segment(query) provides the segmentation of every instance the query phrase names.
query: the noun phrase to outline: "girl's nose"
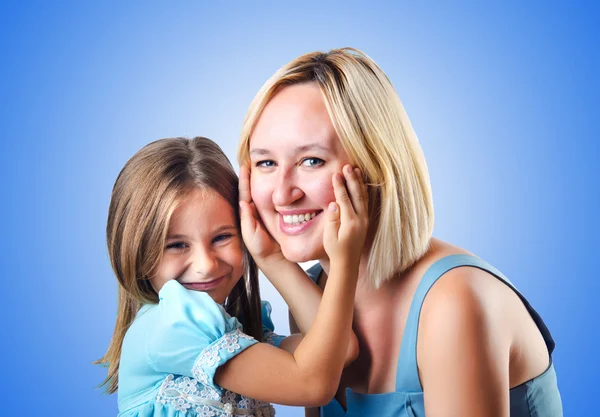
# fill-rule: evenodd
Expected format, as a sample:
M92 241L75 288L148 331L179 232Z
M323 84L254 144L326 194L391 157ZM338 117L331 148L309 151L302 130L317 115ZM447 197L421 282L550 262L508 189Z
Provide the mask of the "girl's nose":
M219 262L218 258L215 254L208 250L200 249L194 254L194 258L192 267L194 272L208 278L212 278L214 274L218 271L219 266Z

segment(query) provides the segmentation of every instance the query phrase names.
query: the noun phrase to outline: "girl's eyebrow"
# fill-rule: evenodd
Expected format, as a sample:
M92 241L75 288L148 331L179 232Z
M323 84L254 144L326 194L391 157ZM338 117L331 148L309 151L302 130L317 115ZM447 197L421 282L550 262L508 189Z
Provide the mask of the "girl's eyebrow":
M223 225L212 231L210 232L213 233L220 233L224 231L231 230L233 230L237 232L238 230L237 226L232 224L227 224L229 225ZM174 234L172 235L168 235L166 240L182 239L186 240L188 236L184 234Z
M295 153L299 153L306 152L312 150L319 150L329 152L329 148L326 147L320 144L315 142L316 143L311 143L304 145L296 147L294 151ZM249 153L251 155L256 155L260 156L267 155L271 153L268 149L260 148L252 148Z
M223 231L230 230L235 230L237 233L237 226L233 225L224 225L222 226L221 226L215 230L215 233L219 233Z
M174 235L169 235L167 236L167 240L178 239L183 239L187 237L186 235L180 234L176 234Z

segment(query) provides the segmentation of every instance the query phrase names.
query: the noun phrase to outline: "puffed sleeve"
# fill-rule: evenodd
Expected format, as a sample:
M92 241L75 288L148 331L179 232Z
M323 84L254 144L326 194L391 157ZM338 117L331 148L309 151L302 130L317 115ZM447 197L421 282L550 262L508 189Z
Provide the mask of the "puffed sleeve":
M214 382L214 375L217 368L247 348L257 343L255 339L243 333L241 325L236 318L229 316L221 306L213 301L207 293L187 290L178 281L173 280L166 283L159 293L158 316L156 325L148 339L146 351L149 364L156 372L193 377L207 385L220 389Z
M273 322L271 318L272 308L268 301L261 301L262 308L261 315L262 317L263 341L276 347L278 347L285 338L285 336L278 335L274 333L274 326Z

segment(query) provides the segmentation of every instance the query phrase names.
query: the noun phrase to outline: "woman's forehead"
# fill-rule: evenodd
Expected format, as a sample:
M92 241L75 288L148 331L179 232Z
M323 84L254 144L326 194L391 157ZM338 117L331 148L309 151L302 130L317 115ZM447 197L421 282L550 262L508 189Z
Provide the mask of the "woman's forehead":
M335 151L340 145L334 128L326 108L320 89L315 84L301 84L284 88L273 97L265 107L250 138L250 150L251 154L270 152L284 149L291 153L301 152L308 150Z

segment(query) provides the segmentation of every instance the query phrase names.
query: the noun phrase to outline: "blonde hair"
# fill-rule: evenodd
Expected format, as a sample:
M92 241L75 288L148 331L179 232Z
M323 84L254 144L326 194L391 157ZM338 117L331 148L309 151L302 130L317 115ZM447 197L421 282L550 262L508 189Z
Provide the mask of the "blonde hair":
M178 205L192 190L197 189L216 192L232 206L239 223L238 194L238 179L231 164L219 146L207 138L197 137L192 139L180 138L161 139L147 145L135 154L125 165L114 184L109 209L106 233L109 256L113 270L119 283L118 296L118 310L115 329L106 354L95 363L108 366L108 375L102 385L108 385L107 392L112 393L118 389L118 372L123 338L141 306L148 303L158 304L158 295L150 283L149 279L160 263L171 216ZM226 299L225 308L230 315L237 317L244 326L244 331L261 341L262 336L261 313L257 266L245 250L245 272Z
M338 137L352 164L361 168L369 185L370 211L370 254L367 268L368 280L376 289L396 274L406 270L427 251L433 230L434 214L429 176L423 152L404 108L389 79L373 60L360 51L352 48L342 48L326 52L315 52L302 55L281 68L264 84L253 100L244 121L238 153L239 163L248 162L250 138L265 106L279 91L287 86L305 83L313 83L319 86L328 112Z

